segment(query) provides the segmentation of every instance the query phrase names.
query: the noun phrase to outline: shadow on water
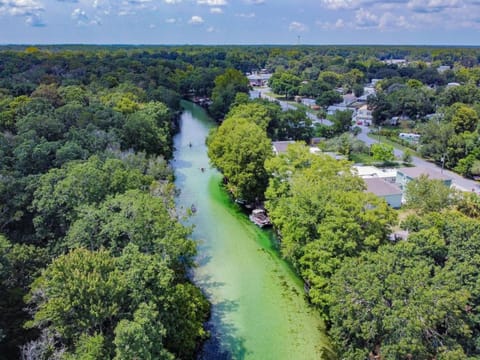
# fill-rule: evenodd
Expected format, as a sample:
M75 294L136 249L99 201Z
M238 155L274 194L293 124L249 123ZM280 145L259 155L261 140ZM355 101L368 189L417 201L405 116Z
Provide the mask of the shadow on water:
M204 254L200 254L199 256L198 254L195 260L196 265L200 267L204 267L205 266L211 261L212 257L212 256Z
M238 309L238 305L237 301L226 300L215 304L215 311L212 315L210 321L207 323L206 328L211 334L210 338L205 343L201 352L197 358L199 360L227 360L236 359L240 360L245 358L248 353L245 344L245 339L238 336L238 330L233 323L229 322L226 318L228 314L232 313Z
M175 159L174 163L174 167L177 169L187 169L192 167L193 166L192 162L187 161L179 159Z
M197 356L197 360L217 360L244 359L248 352L245 345L245 339L239 336L237 327L228 319L228 315L238 311L239 306L238 301L225 299L219 302L214 302L214 306L209 320L205 327L210 334L209 338L204 344L201 351ZM206 275L195 278L196 284L206 291L206 295L212 302L212 289L225 287L223 286L227 285L223 282L215 281L212 275Z

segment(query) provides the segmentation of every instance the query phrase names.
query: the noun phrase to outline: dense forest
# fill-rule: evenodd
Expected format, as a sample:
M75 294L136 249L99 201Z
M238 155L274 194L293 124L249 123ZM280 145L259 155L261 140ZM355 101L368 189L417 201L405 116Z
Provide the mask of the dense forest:
M44 359L191 359L208 335L203 326L209 315L209 305L202 292L187 278L197 249L188 229L179 222L186 215L175 209L173 175L170 165L181 99L211 98L210 113L222 124L207 138L212 163L226 175L228 190L237 198L265 203L281 239L281 253L310 285L309 299L326 319L341 358L356 359L378 351L386 359L408 358L443 359L474 358L480 356L476 251L479 231L479 199L446 194L437 205L415 209L401 225L412 232L408 242L390 243L387 238L392 226L398 222L396 213L379 200L363 192L364 183L349 171L350 164L312 155L301 146L293 146L286 155L272 157L270 140L309 140L318 131L302 110L282 111L280 105L260 99L250 100L245 72L267 71L272 73L271 89L288 96L313 96L322 107L334 102L338 85L353 92L372 79L381 79L376 97L369 99L377 124L394 115L408 115L425 134L422 152L437 161L447 153L447 166L469 175L478 162L479 67L480 53L476 48L259 46L200 47L56 46L34 47L9 46L0 48L0 347L5 358ZM329 134L337 136L349 128L340 117ZM408 58L410 66L402 67L382 60ZM437 194L435 184L425 183L422 190ZM432 121L423 117L433 111L441 115ZM435 69L442 64L450 69L440 75ZM458 82L460 86L446 88L448 82Z

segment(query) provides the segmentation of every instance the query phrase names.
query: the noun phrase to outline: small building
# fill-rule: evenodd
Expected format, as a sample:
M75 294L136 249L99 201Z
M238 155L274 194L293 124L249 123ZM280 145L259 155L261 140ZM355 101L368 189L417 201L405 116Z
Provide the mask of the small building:
M383 60L383 64L384 63L388 65L396 65L400 67L403 67L408 65L408 61L406 59L402 59L398 58L400 59L387 59Z
M319 106L317 105L316 104L316 100L311 98L302 98L301 100L302 104L303 104L309 107L315 106Z
M272 74L264 73L254 73L247 76L250 86L266 86L268 82L269 79L271 78Z
M354 118L355 123L358 125L365 125L369 126L372 124L373 120L372 111L368 109L368 105L363 105L358 109Z
M277 155L278 155L286 153L288 146L295 143L295 141L276 141L272 142L272 149L276 156Z
M343 111L350 110L346 105L340 104L335 104L337 105L332 105L327 108L327 115L333 115L338 111Z
M452 178L449 176L441 172L432 169L428 169L423 167L406 167L397 169L396 183L401 189L405 189L405 187L408 183L410 181L417 179L422 175L426 176L432 180L441 180L449 188L452 184Z
M312 146L316 146L321 143L321 142L325 140L325 138L323 137L312 137L310 140L310 145Z
M457 82L450 82L445 86L448 88L456 87L461 86L461 84Z
M357 97L353 94L347 94L343 95L343 104L347 106L353 103L357 100Z
M364 89L364 95L369 96L367 95L372 95L376 93L376 90L374 86L365 86Z
M446 65L442 65L438 67L437 68L438 73L442 74L447 71L451 69L450 66Z
M410 133L400 133L399 136L399 138L412 142L417 143L419 142L421 136L420 134Z
M396 209L401 207L402 201L402 190L397 186L380 178L369 178L364 180L367 187L366 192L372 193L378 197L385 199L389 206Z

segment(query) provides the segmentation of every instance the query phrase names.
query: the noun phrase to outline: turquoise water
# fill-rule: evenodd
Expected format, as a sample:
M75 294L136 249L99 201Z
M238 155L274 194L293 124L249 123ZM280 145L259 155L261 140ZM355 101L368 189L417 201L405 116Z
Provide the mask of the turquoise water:
M197 267L193 271L193 280L205 293L212 304L212 315L208 327L212 334L211 338L205 345L200 359L322 359L324 352L329 352L323 324L316 312L309 307L304 297L303 285L284 261L280 259L276 250L271 232L259 229L232 203L221 187L221 175L209 165L204 138L214 124L200 107L185 102L181 123L181 131L175 140L176 152L173 164L176 176L176 185L181 191L177 203L180 210L187 211L193 203L198 211L187 221L195 226L193 237L198 243Z

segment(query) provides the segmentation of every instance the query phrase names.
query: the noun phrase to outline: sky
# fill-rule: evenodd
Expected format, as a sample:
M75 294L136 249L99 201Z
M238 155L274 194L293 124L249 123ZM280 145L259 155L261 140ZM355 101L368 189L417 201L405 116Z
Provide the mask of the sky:
M0 0L0 44L181 44L370 44L453 45L480 45L480 0L289 0L56 0Z

